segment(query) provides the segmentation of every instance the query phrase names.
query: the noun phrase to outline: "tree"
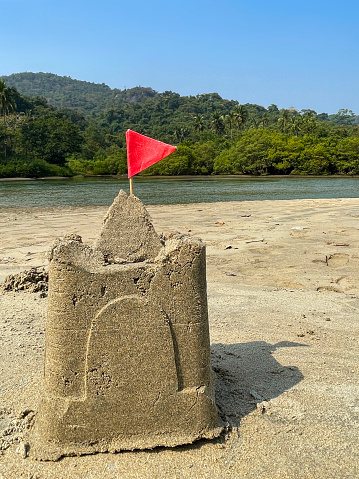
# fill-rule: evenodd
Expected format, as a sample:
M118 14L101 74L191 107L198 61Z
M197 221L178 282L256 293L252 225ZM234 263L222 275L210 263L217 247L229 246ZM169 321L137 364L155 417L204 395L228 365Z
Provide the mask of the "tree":
M0 105L3 117L3 121L5 125L6 121L6 117L9 113L9 112L14 110L16 105L15 102L14 95L16 90L14 88L10 88L8 87L3 79L0 79Z
M272 104L270 105L269 105L267 109L268 113L275 114L275 113L279 113L279 110L277 106L278 105Z
M253 174L257 175L270 174L272 165L272 159L269 153L272 147L274 141L279 134L276 132L269 132L268 130L260 129L258 130L253 129L243 132L236 144L224 151L215 159L214 166L215 173L225 174Z
M223 135L225 128L224 118L218 110L216 110L212 115L211 125L213 132L217 134L218 135Z
M200 133L203 132L204 128L204 116L201 114L197 114L194 119L194 127L196 131Z
M287 133L288 131L290 118L290 114L289 110L285 109L282 109L280 115L279 119L278 117L278 122L279 128L282 133Z
M304 134L312 134L316 131L318 126L317 122L315 118L316 113L312 110L306 110L302 117L301 118L301 129Z
M269 125L270 119L268 113L265 113L262 117L260 121L260 126L261 128L265 128Z
M174 134L177 141L181 143L181 141L182 143L187 135L188 135L189 131L186 127L178 127L174 130Z
M289 133L297 137L298 136L301 129L301 125L300 118L299 118L292 116L291 118L290 116L288 123L288 127Z
M354 124L355 120L355 115L353 111L352 110L344 109L340 109L337 113L329 116L330 120L334 123L338 125L350 125Z
M248 119L248 112L244 106L245 105L236 105L234 109L235 117L238 130L241 130Z
M236 115L234 111L232 111L227 115L225 116L225 120L229 128L231 139L233 136L233 127L235 126L236 122Z
M339 140L336 148L337 166L339 174L358 174L359 170L359 137L351 137Z
M22 127L22 141L26 156L41 159L53 164L64 165L67 156L80 151L83 142L83 138L79 128L67 120L53 117L51 118L40 118L30 122Z

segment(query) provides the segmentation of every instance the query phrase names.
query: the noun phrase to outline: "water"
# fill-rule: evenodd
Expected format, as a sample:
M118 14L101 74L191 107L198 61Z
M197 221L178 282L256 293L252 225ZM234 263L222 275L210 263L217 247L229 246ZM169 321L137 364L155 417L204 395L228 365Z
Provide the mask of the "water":
M233 178L203 177L145 178L137 177L134 180L134 193L146 204L173 204L222 201L271 200L314 198L338 198L359 197L359 178L317 177L279 177L249 178L237 177ZM14 207L25 207L98 206L110 205L121 188L129 192L128 179L99 178L66 179L25 180L19 181L0 181L0 208Z

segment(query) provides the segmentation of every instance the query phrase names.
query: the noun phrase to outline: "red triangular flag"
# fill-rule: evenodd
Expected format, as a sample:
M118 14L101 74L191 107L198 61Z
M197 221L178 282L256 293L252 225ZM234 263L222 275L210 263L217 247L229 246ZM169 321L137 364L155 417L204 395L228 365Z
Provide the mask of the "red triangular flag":
M176 147L153 139L128 129L126 133L127 152L128 174L129 178L149 167L172 153L177 149Z

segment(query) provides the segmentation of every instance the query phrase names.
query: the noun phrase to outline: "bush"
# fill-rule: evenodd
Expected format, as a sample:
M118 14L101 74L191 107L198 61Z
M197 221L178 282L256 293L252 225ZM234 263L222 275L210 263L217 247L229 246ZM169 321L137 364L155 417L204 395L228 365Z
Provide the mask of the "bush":
M36 178L50 176L71 176L72 172L66 167L61 167L57 165L47 163L46 161L37 159L33 160L30 160L22 158L13 158L5 164L0 164L0 178L23 177Z

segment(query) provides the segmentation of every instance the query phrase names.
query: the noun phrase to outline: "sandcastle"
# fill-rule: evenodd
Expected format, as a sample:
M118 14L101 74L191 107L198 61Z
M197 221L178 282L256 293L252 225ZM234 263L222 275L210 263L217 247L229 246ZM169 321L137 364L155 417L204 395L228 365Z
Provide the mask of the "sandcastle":
M147 211L138 198L121 191L106 215L101 233L93 249L84 244L78 235L70 235L56 241L50 253L48 313L46 329L44 380L44 392L30 437L30 455L41 460L56 460L62 456L181 445L202 438L214 438L221 433L214 398L214 379L210 364L210 350L206 285L206 270L205 247L201 241L179 234L164 238L157 236Z

